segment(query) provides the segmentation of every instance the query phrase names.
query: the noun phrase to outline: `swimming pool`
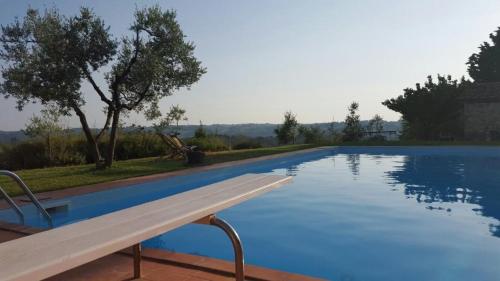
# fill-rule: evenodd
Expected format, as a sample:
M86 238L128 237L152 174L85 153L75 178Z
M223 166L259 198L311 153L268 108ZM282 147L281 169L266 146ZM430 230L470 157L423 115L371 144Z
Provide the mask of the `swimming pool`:
M247 263L335 280L500 280L500 148L484 147L340 147L200 173L67 198L71 203L68 211L53 214L57 226L96 216L250 172L294 175L293 183L262 196L221 212L219 216L229 221L238 231L244 244ZM201 225L189 225L143 243L147 246L232 260L232 247L224 234L215 228ZM44 227L45 223L30 205L24 210L28 213L27 224ZM16 221L13 211L0 211L0 219Z

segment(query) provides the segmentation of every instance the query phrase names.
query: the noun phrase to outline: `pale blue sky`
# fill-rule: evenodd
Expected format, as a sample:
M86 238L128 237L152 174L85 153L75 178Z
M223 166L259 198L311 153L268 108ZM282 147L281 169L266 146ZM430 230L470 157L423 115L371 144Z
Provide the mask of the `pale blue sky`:
M400 116L379 104L385 99L400 94L404 88L424 80L428 74L451 74L458 77L466 74L465 61L500 23L500 1L437 0L403 1L203 1L18 1L0 1L0 24L10 23L17 16L23 16L28 5L37 8L57 6L64 14L73 14L83 5L93 8L105 21L116 35L124 33L131 22L134 8L158 3L163 7L177 10L179 21L188 39L196 43L196 54L209 72L189 91L180 91L162 103L166 111L171 104L178 104L188 110L189 123L196 124L200 120L207 124L216 123L280 123L284 111L291 110L297 113L299 121L305 123L330 121L333 115L336 120L343 120L350 101L359 101L361 118L367 119L377 113L389 120L397 120ZM0 103L0 130L15 130L23 127L29 117L38 110L39 106L28 106L23 113L14 109L14 101L1 98ZM102 105L90 88L84 86L89 102L86 108L91 124L100 125L104 119L101 112ZM146 124L141 116L131 115L127 123ZM79 126L77 119L67 120L69 126Z

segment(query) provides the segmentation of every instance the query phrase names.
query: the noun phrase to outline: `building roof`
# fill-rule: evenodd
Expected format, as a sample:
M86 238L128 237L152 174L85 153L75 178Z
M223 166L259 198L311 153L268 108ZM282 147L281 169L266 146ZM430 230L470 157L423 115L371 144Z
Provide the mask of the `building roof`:
M487 83L474 83L470 88L466 90L464 96L461 98L467 103L475 103L500 102L500 82L491 82Z

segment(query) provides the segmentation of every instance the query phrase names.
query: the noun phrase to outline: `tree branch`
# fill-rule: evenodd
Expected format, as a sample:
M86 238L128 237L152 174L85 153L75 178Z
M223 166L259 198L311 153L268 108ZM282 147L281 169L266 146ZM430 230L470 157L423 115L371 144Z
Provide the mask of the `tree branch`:
M9 39L0 39L0 42L3 43L40 43L36 40L32 39L19 40Z
M113 115L113 110L109 107L108 106L106 121L104 126L97 135L96 134L95 140L98 141L104 133L106 131L109 129L110 122Z
M132 67L135 63L137 59L139 53L140 29L137 28L136 30L135 47L134 54L133 56L128 63L126 68L125 69L121 74L121 75L115 77L115 79L112 84L112 88L114 92L116 92L119 84L121 83L130 72Z
M153 36L154 36L154 35L153 31L144 27L141 27L137 29L140 30L141 30L147 33L149 34L147 35Z
M139 99L131 104L126 104L128 105L123 104L122 107L128 110L132 110L142 102L146 97L146 95L150 88L152 84L153 83L149 83L146 87L143 92L138 93L140 97L139 98Z
M114 108L113 104L112 104L111 100L108 99L99 87L95 82L92 77L90 73L85 69L83 69L83 71L88 81L90 82L94 89L98 94L103 102L105 102L109 107Z

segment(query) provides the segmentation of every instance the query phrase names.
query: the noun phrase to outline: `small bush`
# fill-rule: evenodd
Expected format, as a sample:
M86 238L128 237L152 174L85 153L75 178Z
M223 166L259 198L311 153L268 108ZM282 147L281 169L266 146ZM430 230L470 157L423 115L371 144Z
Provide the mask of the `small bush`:
M36 140L32 141L27 141L16 144L9 147L4 147L0 155L0 167L3 169L15 170L24 169L40 168L52 166L72 165L85 163L85 159L84 155L79 153L72 148L71 142L66 141L63 137L58 137L53 140L53 146L50 153L45 142Z
M127 133L120 136L117 142L115 149L115 160L126 160L131 159L164 155L168 152L168 147L164 145L160 138L156 134L148 133Z
M188 143L186 144L193 145L194 145L198 147L203 151L222 151L227 150L229 149L227 145L223 140L222 138L215 136L207 136L203 138L192 138L186 142Z
M246 141L240 142L234 145L232 148L236 150L247 149L252 149L261 148L262 146L259 142L255 141L248 140L250 141Z
M384 142L386 141L386 137L382 135L374 135L376 136L372 136L368 138L367 137L367 141L374 142Z
M86 151L81 151L77 150L77 144L75 140L80 138L69 135L61 135L53 140L52 150L49 154L51 155L49 162L47 166L56 166L73 165L82 164L86 163L86 156L85 158ZM46 145L44 149L47 149Z
M92 163L92 158L89 152L88 144L84 136L79 134L64 133L60 135L52 137L50 150L48 147L47 141L39 138L34 138L26 141L8 145L5 144L0 146L0 168L3 169L13 170L39 168L55 166L77 165L87 163ZM168 152L168 147L160 140L158 136L150 132L128 132L128 133L119 134L115 150L115 160L123 160L164 155ZM103 157L106 155L106 136L102 137L98 144Z
M44 143L40 142L23 142L16 145L13 145L8 148L4 149L2 154L0 156L0 160L2 168L5 169L15 170L25 168L33 168L44 167L44 164L48 162L48 160L45 154Z
M325 137L325 132L321 130L321 128L317 126L309 126L301 125L298 130L299 132L299 136L303 139L304 143L309 144L317 144L326 142Z

